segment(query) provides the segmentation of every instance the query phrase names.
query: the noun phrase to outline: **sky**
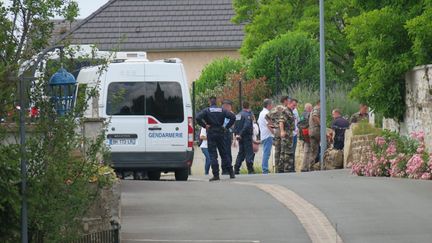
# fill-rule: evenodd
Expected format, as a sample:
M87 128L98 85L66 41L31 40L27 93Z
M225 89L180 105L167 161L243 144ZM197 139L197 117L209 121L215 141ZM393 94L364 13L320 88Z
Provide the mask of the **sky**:
M87 17L95 11L100 7L104 5L104 4L108 2L108 0L75 0L78 4L80 11L79 16L76 18L81 19L83 19ZM0 0L0 2L4 2L6 3L6 7L10 5L12 1L10 0ZM57 18L58 18L58 16L54 17Z
M82 19L87 17L92 13L105 4L109 0L76 0L80 9L80 15L76 18Z

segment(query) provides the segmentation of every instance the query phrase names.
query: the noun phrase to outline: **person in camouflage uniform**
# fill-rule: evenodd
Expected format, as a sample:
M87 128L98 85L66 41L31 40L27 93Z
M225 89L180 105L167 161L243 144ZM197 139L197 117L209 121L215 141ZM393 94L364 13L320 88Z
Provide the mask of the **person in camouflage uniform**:
M283 170L284 173L295 172L294 156L293 145L293 138L294 140L293 134L295 127L295 117L293 112L294 106L298 100L292 99L289 103L287 108L282 113L279 119L279 123L281 142L281 147L280 164L281 168L278 170Z
M320 140L320 101L317 101L315 106L312 111L309 118L309 132L310 142L307 147L306 145L305 148L305 153L306 159L304 160L305 164L303 166L302 170L304 171L308 171L313 169L316 162L316 159L319 154Z
M279 119L284 110L286 110L289 102L289 100L288 96L283 96L280 101L282 105L279 105L273 108L266 116L266 118L269 123L274 129L274 133L273 144L275 147L274 162L275 160L276 173L281 173L283 172L283 168L280 162L281 148L281 141L279 125Z
M356 113L351 116L350 121L351 125L353 123L358 123L364 120L367 121L369 120L369 110L367 105L362 103L360 106L359 112Z

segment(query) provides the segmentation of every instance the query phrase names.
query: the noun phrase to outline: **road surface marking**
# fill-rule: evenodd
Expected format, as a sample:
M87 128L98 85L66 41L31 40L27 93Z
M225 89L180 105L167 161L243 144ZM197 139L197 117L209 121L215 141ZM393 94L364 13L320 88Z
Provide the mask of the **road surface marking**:
M165 240L145 239L123 239L123 241L130 242L162 242L167 243L174 242L172 243L181 242L202 243L260 243L260 241L250 240Z
M194 177L190 177L189 176L188 181L196 181L207 182L210 180L207 179Z
M269 194L293 212L305 229L310 238L313 243L343 243L342 239L325 215L316 207L294 192L280 185L235 182L238 184L254 186Z

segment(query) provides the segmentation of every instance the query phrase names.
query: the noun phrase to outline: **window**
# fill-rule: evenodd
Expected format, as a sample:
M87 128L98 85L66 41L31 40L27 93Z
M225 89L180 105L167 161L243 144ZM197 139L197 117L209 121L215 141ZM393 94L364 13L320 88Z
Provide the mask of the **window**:
M144 109L145 95L144 97L146 87L144 82L116 82L110 84L108 88L107 101L107 106L106 111L107 115L120 115L124 116L131 115L145 115Z
M146 82L146 115L150 115L154 117L158 120L163 123L179 123L183 122L184 118L184 110L183 105L182 92L180 84L176 82Z
M106 111L107 115L118 115L122 116L135 115L149 115L154 117L162 123L180 123L184 121L184 111L181 86L176 82L116 82L110 84L108 88L107 101L107 106Z

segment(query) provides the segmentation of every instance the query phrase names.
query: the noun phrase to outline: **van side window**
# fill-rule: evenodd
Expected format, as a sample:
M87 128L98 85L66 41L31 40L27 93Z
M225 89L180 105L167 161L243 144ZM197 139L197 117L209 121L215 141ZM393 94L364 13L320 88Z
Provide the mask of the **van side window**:
M184 113L182 92L181 88L180 83L176 82L146 82L146 94L145 92L146 100L145 113L156 118L158 120L163 123L182 123L184 120Z
M145 113L144 108L145 96L145 83L141 82L115 82L109 84L107 98L107 106L106 111L107 115L125 115L123 116L132 115L144 115Z

